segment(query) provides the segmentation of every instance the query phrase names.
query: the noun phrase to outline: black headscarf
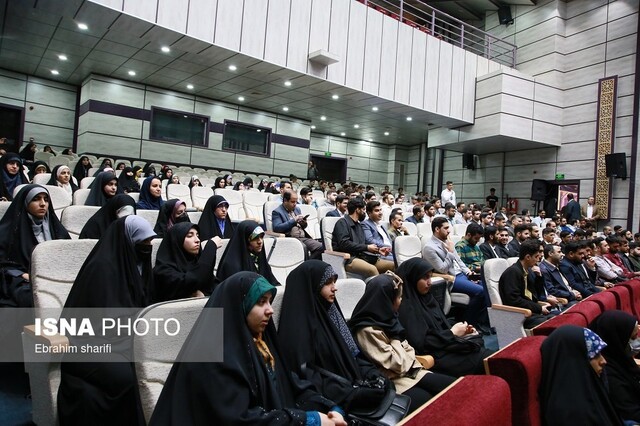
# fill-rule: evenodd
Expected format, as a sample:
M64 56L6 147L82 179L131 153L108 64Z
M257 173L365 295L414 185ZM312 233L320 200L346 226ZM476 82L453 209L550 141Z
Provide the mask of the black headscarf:
M430 292L424 295L420 294L417 289L417 282L428 275L433 269L430 263L420 258L413 258L402 263L396 272L403 281L404 287L403 300L399 310L400 321L405 327L409 344L415 349L417 354L428 354L433 356L437 362L431 370L455 376L460 376L470 374L481 374L483 370L483 359L491 354L490 350L485 349L480 336L461 338L456 337L450 329L451 325L438 302Z
M245 220L238 225L220 261L217 273L218 280L222 281L234 274L241 271L250 271L259 273L267 279L272 284L278 286L280 284L272 273L271 268L267 261L264 245L262 251L258 254L257 259L250 253L247 247L252 234L259 226L257 222L250 220ZM256 262L253 260L257 260L258 268L256 268Z
M394 311L393 306L397 293L397 286L392 277L386 274L382 274L375 277L368 281L364 294L354 309L352 316L348 324L353 333L356 334L359 329L371 326L381 328L390 339L405 340L405 331L398 318L398 314Z
M25 147L24 146L20 152L20 157L21 157L26 161L30 161L30 162L34 161L34 157L35 153L31 149L35 144L34 142L29 142Z
M188 185L190 189L194 187L195 186L201 187L203 186L198 177L194 175L190 179L190 181ZM198 182L196 185L194 181L195 181L197 178Z
M102 172L97 175L92 183L90 191L86 200L85 205L98 206L105 206L110 197L108 197L103 188L108 183L113 180L117 180L116 176L111 172Z
M150 191L151 184L154 179L156 179L161 182L159 178L154 176L150 176L145 179L142 184L140 192L140 198L137 204L137 209L148 210L160 210L164 202L160 196L156 197L151 194Z
M118 178L118 193L131 193L140 192L140 187L135 177L135 172L132 176L128 176L129 172L133 173L133 168L129 167L125 167L121 172Z
M83 159L88 159L88 156L81 156L74 168L73 175L76 179L79 186L83 178L89 177L89 171L92 167L90 160L87 166L84 166L82 163Z
M609 399L604 380L598 376L590 365L583 327L566 325L560 327L551 333L544 341L541 347L542 363L542 372L539 390L541 406L542 423L549 426L574 424L587 425L621 425L622 423Z
M283 298L278 333L283 355L294 372L302 374L301 365L306 363L311 371L315 366L325 369L345 379L350 383L367 378L379 377L378 369L362 356L360 350L351 334L337 301L330 303L319 294L326 282L338 278L330 264L317 260L307 260L296 268L288 275L286 290ZM353 391L352 385L345 387L314 371L312 381L323 394L348 410L354 408L353 404L347 407L346 403ZM351 401L357 405L364 403L375 403L375 401ZM375 395L366 395L371 399ZM385 394L381 392L379 397Z
M247 190L251 188L253 188L253 179L250 177L246 177L242 182L245 188L245 190Z
M157 253L156 263L153 270L154 280L153 303L169 300L172 300L189 297L198 290L207 295L211 294L215 279L213 272L216 257L217 247L213 242L208 242L204 250L200 250L199 254L195 256L185 251L183 246L186 235L192 229L198 230L198 226L189 222L182 222L175 225L165 235Z
M46 168L45 169L45 173L51 173L51 171L47 163L43 161L39 160L38 160L29 165L29 177L32 181L33 180L37 168L42 167Z
M217 179L216 177L213 187L214 190L220 188L224 188L219 186L220 182L223 181L225 182L225 186L226 188L226 179L223 177L218 177Z
M10 202L13 198L13 192L16 187L20 185L29 183L23 172L23 159L17 154L9 152L0 158L0 198L4 197ZM12 175L7 172L7 164L14 161L18 162L19 168L16 175Z
M222 232L218 223L218 219L215 215L215 209L222 203L228 203L223 196L215 195L210 197L204 207L199 223L201 234L201 238L204 240L217 236L224 239L228 239L232 237L234 232L234 227L228 214L225 219L224 232Z
M41 188L40 193L49 193L46 189L39 185L30 184L21 188L0 221L0 260L16 262L28 272L33 249L38 243L33 231L37 228L36 222L27 211L27 205L32 200L27 200L29 193L36 188ZM53 204L50 200L47 214L41 224L43 226L47 225L51 239L70 239L68 232L62 225L55 213Z
M104 170L108 168L113 169L113 165L112 160L104 158L102 162L97 171L96 170L96 174L103 172Z
M173 227L177 222L190 222L190 218L186 212L178 218L174 217L174 211L178 203L184 204L186 206L185 202L178 199L171 199L164 203L160 209L158 215L154 229L159 238L163 238L167 233L167 231Z
M141 217L133 215L118 219L110 225L86 259L77 276L66 302L65 307L143 307L148 305L150 300L149 294L152 286L151 259L151 250L146 253L142 252L139 243L155 235L149 223ZM137 266L142 266L142 274Z
M69 167L65 165L56 165L51 172L51 176L49 182L48 180L47 185L58 186L62 187L62 185L57 178L61 168ZM79 189L77 185L73 182L73 178L74 177L70 176L69 183L72 193L73 193ZM70 168L68 172L71 172Z
M86 223L82 229L79 236L80 239L100 239L110 225L118 219L118 211L125 206L130 206L129 214L135 214L136 212L134 199L128 195L124 194L116 194L115 196L108 200L106 204L97 211Z
M609 384L609 393L611 401L619 414L626 420L640 421L640 367L635 363L630 349L629 340L637 324L637 319L629 313L617 310L609 310L602 313L589 327L607 343L607 347L602 352L607 362L605 369Z
M224 341L222 362L176 362L173 366L151 418L150 425L194 425L211 423L213 418L218 425L305 425L306 416L303 410L325 411L334 404L323 398L309 387L309 383L300 380L290 372L280 354L274 325L271 319L261 336L274 359L275 367L270 372L246 323L247 313L243 307L248 304L252 307L256 303L246 299L259 282L266 289L263 277L251 272L239 272L220 284L209 299L205 308L223 308L223 331ZM203 312L194 326L178 357L187 358L192 352L200 355L216 351L210 338L212 325Z

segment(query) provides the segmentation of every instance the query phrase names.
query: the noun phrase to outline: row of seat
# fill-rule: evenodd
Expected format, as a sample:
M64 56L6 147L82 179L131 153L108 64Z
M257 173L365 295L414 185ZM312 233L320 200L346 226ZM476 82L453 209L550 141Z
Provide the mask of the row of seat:
M562 313L532 329L532 335L517 340L485 359L485 372L502 378L507 382L511 390L512 424L525 426L541 424L540 402L538 392L542 370L542 363L540 347L546 336L562 325L570 324L582 327L586 327L602 313L607 310L617 309L627 312L637 317L640 312L640 280L632 280L591 296Z

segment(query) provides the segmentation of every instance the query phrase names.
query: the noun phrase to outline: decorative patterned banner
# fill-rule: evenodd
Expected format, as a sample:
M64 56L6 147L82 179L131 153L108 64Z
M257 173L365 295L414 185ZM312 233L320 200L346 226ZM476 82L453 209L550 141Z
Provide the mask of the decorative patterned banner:
M607 77L599 80L598 95L598 108L596 134L596 165L594 185L594 189L595 203L601 212L601 217L606 220L610 215L611 185L612 180L606 176L606 171L605 156L612 153L615 137L616 104L618 76Z

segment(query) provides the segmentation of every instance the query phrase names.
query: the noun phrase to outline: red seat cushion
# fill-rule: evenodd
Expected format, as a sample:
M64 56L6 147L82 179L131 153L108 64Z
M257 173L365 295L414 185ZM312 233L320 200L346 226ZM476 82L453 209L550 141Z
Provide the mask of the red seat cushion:
M557 328L563 325L569 324L583 327L587 327L588 324L585 318L585 316L579 313L573 313L568 311L560 315L556 316L533 328L532 331L533 335L538 336L547 336Z
M640 280L631 280L618 284L617 283L617 287L623 287L627 288L630 292L631 304L632 309L637 318L640 316Z
M615 296L617 304L617 309L621 310L637 317L635 309L633 310L631 298L630 289L624 286L617 285L607 291L611 292Z
M541 424L540 413L540 404L538 396L538 391L541 375L541 358L540 347L546 336L532 336L520 339L507 346L489 357L485 359L487 373L501 377L508 383L511 391L512 413L512 424L523 426L532 425L537 426Z
M465 376L406 418L400 425L412 426L431 425L452 425L507 426L512 424L511 396L509 386L503 379L495 376Z
M599 304L603 312L607 310L616 310L617 306L616 297L609 291L603 291L598 293L591 296L588 300Z
M578 303L567 310L566 313L578 313L584 316L588 325L603 312L601 304L591 300L595 295ZM613 308L615 310L615 304Z

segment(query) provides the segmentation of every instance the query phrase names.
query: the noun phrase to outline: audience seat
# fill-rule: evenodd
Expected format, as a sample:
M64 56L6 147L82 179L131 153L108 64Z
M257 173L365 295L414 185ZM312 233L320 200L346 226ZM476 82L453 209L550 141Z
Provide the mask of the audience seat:
M75 205L85 205L87 199L90 192L90 189L78 189L73 193L72 200L72 204Z
M39 151L38 151L34 153L34 161L43 161L48 164L49 159L55 156L55 155L49 152Z
M187 208L193 207L191 196L191 190L188 185L178 184L174 184L167 187L167 200L175 199L179 199L185 202Z
M302 243L297 239L293 238L282 238L268 237L264 239L264 250L269 264L276 279L284 286L286 282L287 275L298 266L305 261L306 255L306 249Z
M321 222L321 228L322 242L323 240L325 250L322 254L322 260L332 266L339 278L362 278L361 276L354 274L347 274L345 267L345 261L350 258L350 254L346 253L334 251L332 243L334 227L337 221L343 219L336 217L324 217Z
M569 324L583 327L587 327L589 323L586 320L582 314L573 312L566 312L564 313L550 318L550 319L535 327L531 331L534 336L547 336L560 326Z
M0 201L0 218L1 220L7 210L11 204L11 202L9 201Z
M217 270L221 259L227 247L230 240L231 239L222 239L221 242L221 247L218 248L216 254L216 258L214 268L214 275L218 274L217 273ZM203 248L209 242L205 241L201 243Z
M501 275L508 267L508 261L505 259L488 259L484 264L484 277L485 281L492 305L488 310L491 325L496 328L498 342L498 346L502 348L517 339L527 335L523 325L525 319L531 316L531 310L504 305L503 306L499 290L499 280Z
M80 189L88 189L92 182L94 181L95 177L91 176L90 177L86 177L81 180L80 185Z
M508 383L511 391L511 400L512 424L520 426L537 426L541 424L538 390L541 378L542 358L541 360L540 346L546 337L540 336L532 336L519 339L488 357L484 361L486 374L500 377Z
M508 426L512 425L513 408L511 404L511 397L512 391L506 381L499 377L493 376L469 375L460 378L400 422L397 426L450 425L500 426Z
M350 319L354 309L360 299L363 296L366 286L365 282L359 279L351 278L344 279L337 279L336 284L336 297L343 315L347 321Z
M191 196L193 207L202 210L205 206L208 200L214 195L213 190L209 187L204 187L194 186L191 190Z
M49 181L51 177L51 173L42 173L40 174L34 175L32 182L34 184L42 185L46 185Z
M420 223L418 224L417 225L417 229L418 235L421 239L424 246L424 244L429 237L430 239L433 234L430 223Z
M136 212L137 215L140 216L146 220L150 223L152 227L156 227L155 226L159 212L158 210L151 210L137 209Z
M616 309L621 310L637 317L636 313L632 305L631 295L629 288L620 285L616 285L615 287L609 289L608 292L612 293L616 300Z
M243 205L245 211L246 217L257 218L260 223L264 222L263 207L268 199L268 194L260 192L252 191L245 191L242 193Z
M48 163L50 168L52 169L57 166L60 165L69 165L70 159L66 157L62 156L54 156L49 158Z
M273 311L272 318L274 322L276 329L278 329L281 312L282 306L282 302L286 288L283 284L283 286L278 286L277 289L276 295L271 304Z
M335 207L333 206L321 206L317 208L318 221L320 221L331 211L335 210Z
M60 187L51 185L42 185L48 190L52 204L57 215L59 219L60 218L64 209L72 204L72 197L67 191ZM22 186L17 186L16 190L21 187Z
M232 189L222 188L218 188L214 191L216 195L222 195L229 204L228 215L232 221L237 222L245 220L247 217L244 209L242 195L240 191L236 191Z
M571 313L577 313L583 316L588 324L589 324L603 312L602 306L598 303L594 301L591 301L591 296L566 310L564 314Z
M279 201L267 201L263 207L263 211L264 223L267 231L273 231L272 220L272 212L283 203Z
M403 222L403 226L405 227L410 236L416 236L417 238L418 234L417 225L411 222L405 222L407 221Z
M180 322L180 332L175 336L166 336L161 339L151 337L134 335L134 341L135 365L140 398L146 422L150 420L152 414L165 382L186 338L199 316L208 300L206 297L200 297L163 302L151 305L143 309L138 315L137 319L165 318L174 318Z
M61 220L62 225L66 228L72 238L77 239L85 224L100 208L96 206L72 205L64 209Z
M320 227L316 208L311 205L299 205L300 210L302 215L304 216L308 215L307 221L307 225L306 232L314 239L319 239L321 234L320 231Z
M395 238L393 245L393 251L396 268L401 265L404 261L416 257L418 258L422 257L422 245L420 239L416 236L400 236Z
M613 310L618 309L617 301L615 296L612 292L608 291L602 291L596 294L595 294L588 298L589 301L597 303L600 307L603 312L606 310Z
M453 230L453 234L458 236L462 237L465 235L468 224L454 224Z
M616 287L624 287L628 289L630 294L631 309L636 317L640 318L640 280L636 279L632 280L629 280L622 283L616 285Z
M33 250L30 273L36 316L41 315L42 309L47 309L47 316L52 317L57 312L61 312L78 272L98 240L58 240L48 241L38 244ZM57 425L57 393L60 380L60 356L52 356L51 362L25 363L25 370L29 375L29 381L31 389L32 409L32 419L35 424L42 425ZM25 331L22 335L23 347L30 347L32 352L35 343L42 343L41 337L36 340L32 332Z

